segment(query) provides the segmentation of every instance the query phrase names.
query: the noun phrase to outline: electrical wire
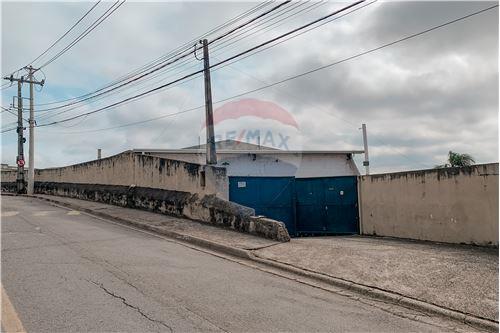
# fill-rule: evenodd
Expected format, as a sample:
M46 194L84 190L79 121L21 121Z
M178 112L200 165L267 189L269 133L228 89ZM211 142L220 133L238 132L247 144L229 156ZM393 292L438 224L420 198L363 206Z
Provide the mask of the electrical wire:
M494 5L489 7L441 24L432 27L416 33L412 34L406 36L360 53L336 61L323 66L318 67L286 78L269 84L222 99L216 101L212 104L218 104L224 102L253 93L272 87L276 86L289 81L306 76L311 74L337 65L363 56L411 39L428 33L433 31L469 18L493 9L498 7L500 5ZM136 122L129 123L112 127L92 130L92 132L118 128L127 127L152 121L176 115L193 111L204 107L204 105L200 105L200 106L169 114ZM86 133L90 131L80 131L78 132L71 132L66 134ZM49 124L43 125L48 127Z
M102 1L100 0L99 0L72 26L60 37L54 42L43 52L28 64L32 64L42 57L59 42L75 28L91 11L95 9L97 5Z
M97 90L83 95L62 100L45 103L38 104L34 106L39 106L57 104L86 97L96 92L101 91L114 85L118 82L120 82L129 78L144 70L147 70L157 65L176 52L183 51L186 46L191 45L196 42L212 33L224 28L229 25L244 17L253 13L269 5L273 0L262 3L233 18L226 22L213 28L209 31L201 35L194 39L189 42L182 45L168 53L136 69L131 71L123 76L117 79Z
M16 113L7 108L3 107L1 107L2 109L2 113L5 112L7 112L12 115L16 117L17 119L18 115ZM23 118L25 121L29 121L27 119ZM16 121L15 123L17 123Z
M152 74L153 73L158 71L192 54L195 51L190 51L178 57L171 61L164 63L157 67L141 74L141 75L127 81L119 85L109 89L85 98L60 106L45 109L37 110L40 111L46 111L58 109L73 105L79 103L81 103L88 100L110 92L130 84ZM281 7L283 5L281 4L278 6L276 6L267 11L266 10L266 14ZM246 24L250 24L254 20L250 20L242 25L238 26L238 29L242 27ZM237 30L233 29L230 31L233 32ZM228 36L228 33L223 34ZM261 14L259 17L263 16ZM288 1L287 3L292 2Z
M299 27L280 35L269 40L265 42L259 44L251 48L241 52L226 59L210 66L211 67L217 67L232 60L240 57L255 50L279 40L301 30L320 22L325 20L337 14L347 10L357 5L366 1L367 0L360 0L342 8L331 13Z
M128 82L108 91L102 93L88 98L84 100L92 99L99 95L101 95L108 92L117 89L115 88L120 88L131 82ZM159 69L165 67L165 65L162 65L161 67L132 80L133 81L135 81L144 77L147 75L152 74L150 73L155 72ZM63 106L58 106L60 107L56 107L47 109L37 110L40 112L47 111L51 109L55 109L65 107ZM272 9L267 11L266 13L270 13L273 9L274 10L281 7L273 7ZM246 24L248 24L248 22L256 22L253 19L249 21L248 20ZM304 9L312 10L312 6L308 6L310 7ZM293 14L289 16L291 16L299 14L301 12L298 12ZM66 105L64 106L67 106L73 104L77 104L75 103L71 103ZM244 26L245 25L239 25L240 28ZM260 18L263 16L261 15L258 17ZM74 109L76 108L72 108L72 109L67 111L69 111ZM323 5L320 2L319 5ZM315 7L318 4L314 4ZM236 31L234 28L232 31ZM229 34L225 34L226 36ZM279 20L282 21L283 19ZM172 63L171 61L169 64ZM300 2L299 5L301 5Z
M366 0L361 0L354 3L344 7L329 14L313 21L298 28L291 30L291 31L274 38L269 41L260 44L254 47L239 54L239 55L244 54L275 41L286 36L290 35L290 34L310 26L325 19L349 9L360 3L364 2ZM170 84L178 82L184 79L195 75L202 72L195 72L161 86L155 88L142 93L135 96L130 97L122 101L122 102L131 100L145 95L149 93L170 85ZM91 113L102 111L110 107L121 104L121 102L117 102L108 106L92 111ZM227 62L227 61L235 59L238 55L229 58L216 64L210 67L216 67ZM69 120L75 119L90 113L83 113L83 114L67 118ZM60 123L62 121L54 121L56 122L49 123L49 125ZM66 112L66 110L59 113L60 114ZM48 124L44 124L44 126L48 126ZM192 51L188 54L190 54L194 51Z
M53 57L46 62L39 66L39 68L43 68L47 66L56 60L61 56L68 51L75 45L95 29L105 20L111 15L120 7L124 4L126 0L121 1L119 0L114 3L96 20L84 31L69 44Z

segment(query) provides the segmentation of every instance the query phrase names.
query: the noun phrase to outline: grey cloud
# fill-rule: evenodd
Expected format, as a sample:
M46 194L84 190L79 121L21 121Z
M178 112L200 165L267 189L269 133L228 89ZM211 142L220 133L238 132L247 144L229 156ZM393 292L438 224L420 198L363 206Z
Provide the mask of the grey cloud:
M246 96L273 101L291 112L299 122L305 149L354 149L362 146L359 124L368 123L373 171L383 171L427 167L442 163L449 149L470 153L480 162L498 161L498 29L498 12L491 12L401 44L276 87ZM254 5L249 3L126 3L113 18L71 52L46 70L49 84L39 96L41 101L54 99L55 90L70 87L71 95L84 93L167 52L174 47ZM473 2L383 2L371 6L235 64L236 68L258 77L258 81L230 68L213 72L214 99L224 98L303 71L320 66L492 4ZM193 82L88 118L81 123L75 122L39 130L39 166L51 166L79 162L94 158L96 148L103 148L106 155L127 149L140 147L175 148L196 144L204 114L201 110L136 126L101 132L68 135L63 133L113 126L183 110L203 103L201 82ZM27 54L35 54L62 32L88 7L89 3L59 4L37 4L36 10L26 10L24 3L2 3L2 66L9 69L24 61ZM20 42L32 39L33 26L28 24L14 31L12 27L13 13L21 10L33 20L42 16L49 23L40 27L39 38L31 43ZM2 143L3 160L12 161L15 154L15 140L7 136ZM321 11L309 13L309 18L316 17L340 6L333 3ZM272 31L259 37L246 41L244 45L252 45L273 35ZM111 103L112 98L84 109L88 110ZM281 27L282 32L295 26L299 20ZM10 117L2 115L2 122L9 122ZM116 100L133 92L116 95ZM224 54L221 58L245 47Z

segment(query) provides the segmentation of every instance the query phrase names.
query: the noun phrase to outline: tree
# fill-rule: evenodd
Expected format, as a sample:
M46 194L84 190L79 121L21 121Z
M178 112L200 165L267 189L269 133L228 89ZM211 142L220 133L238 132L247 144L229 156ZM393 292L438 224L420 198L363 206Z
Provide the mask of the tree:
M436 168L455 167L460 167L469 166L475 163L475 161L471 155L467 154L462 154L451 151L449 151L448 156L448 163L441 165L436 166Z

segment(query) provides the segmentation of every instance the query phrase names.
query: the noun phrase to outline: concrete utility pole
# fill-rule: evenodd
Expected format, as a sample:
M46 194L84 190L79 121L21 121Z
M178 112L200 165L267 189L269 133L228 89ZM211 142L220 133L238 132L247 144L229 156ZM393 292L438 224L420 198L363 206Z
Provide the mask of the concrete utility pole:
M215 143L214 128L213 112L212 97L211 89L210 68L209 58L208 41L206 38L199 42L201 42L203 46L204 73L205 95L206 117L206 132L207 136L206 153L206 164L213 165L217 164L217 160Z
M16 81L18 85L18 124L16 130L18 134L18 152L16 160L17 168L17 175L16 179L17 189L17 193L21 194L25 192L25 186L24 167L25 163L24 154L24 146L25 140L23 136L23 130L24 130L22 113L23 109L22 92L22 83L26 82L23 77L19 78L14 78L12 74L10 77L5 77L3 78L12 82ZM15 105L15 96L13 99L13 108Z
M22 83L30 83L30 113L29 124L30 128L29 147L29 161L28 184L27 194L33 194L34 184L34 101L33 84L37 84L43 86L44 80L39 82L33 80L33 75L36 70L31 66L25 68L28 72L28 80L24 79L24 77L18 78L14 78L12 74L10 77L3 77L11 82L15 81L18 82L18 141L19 139L18 148L18 155L17 159L18 169L17 185L19 190L22 182L22 190L24 193L24 167L25 163L23 149L23 144L25 140L22 133L23 128L22 119L22 91L21 93ZM22 168L19 168L21 164ZM20 176L21 172L23 176Z
M23 109L22 90L22 83L23 77L21 77L21 80L17 82L18 86L18 93L17 97L18 101L18 124L17 128L18 138L18 155L16 160L17 168L17 176L16 180L17 186L17 193L22 195L26 191L25 187L24 170L25 161L24 156L24 146L25 140L23 136L23 132L24 130L22 113ZM13 97L13 108L15 104Z
M370 174L369 169L369 163L368 144L367 137L366 124L362 124L363 139L364 149L365 160L363 162L363 166L365 166L366 174L367 175L369 175Z
M31 196L34 192L34 132L34 122L35 124L34 115L34 90L33 85L36 84L43 86L44 81L38 82L34 81L33 75L36 70L31 66L25 67L29 74L30 94L30 106L29 129L29 159L28 182L28 186L27 193Z

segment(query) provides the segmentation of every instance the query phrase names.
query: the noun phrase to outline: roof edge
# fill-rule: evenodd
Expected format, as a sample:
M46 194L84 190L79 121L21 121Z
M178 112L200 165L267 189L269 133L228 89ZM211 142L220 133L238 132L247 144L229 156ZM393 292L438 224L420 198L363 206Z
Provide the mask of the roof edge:
M365 150L217 150L217 154L363 154ZM205 149L133 149L132 152L137 153L164 153L187 154L204 154L206 153Z

